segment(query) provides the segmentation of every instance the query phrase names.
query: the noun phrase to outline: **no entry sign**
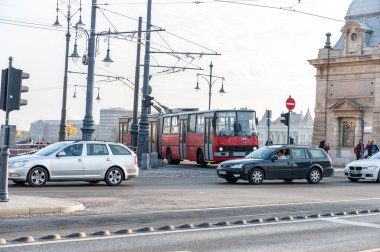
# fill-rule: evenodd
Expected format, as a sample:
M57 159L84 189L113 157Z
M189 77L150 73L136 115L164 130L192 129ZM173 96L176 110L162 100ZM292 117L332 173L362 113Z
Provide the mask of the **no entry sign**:
M289 97L286 101L286 106L288 110L293 110L295 107L295 100L293 98Z

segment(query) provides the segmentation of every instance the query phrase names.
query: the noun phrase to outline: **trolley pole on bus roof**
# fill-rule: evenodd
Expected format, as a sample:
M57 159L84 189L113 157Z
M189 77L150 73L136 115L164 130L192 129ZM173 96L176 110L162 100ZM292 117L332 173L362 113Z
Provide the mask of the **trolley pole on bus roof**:
M144 75L142 91L143 91L143 96L141 110L141 115L139 131L138 138L138 147L137 151L138 161L138 165L141 166L142 154L149 152L148 146L149 140L149 129L148 114L149 108L151 103L149 98L149 78L150 56L150 50L151 28L151 16L152 0L148 0L147 12L146 33L145 55L144 62Z

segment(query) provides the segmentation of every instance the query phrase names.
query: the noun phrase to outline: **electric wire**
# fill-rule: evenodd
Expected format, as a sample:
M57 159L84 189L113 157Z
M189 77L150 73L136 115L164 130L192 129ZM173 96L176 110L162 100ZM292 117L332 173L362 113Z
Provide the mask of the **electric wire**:
M296 10L292 8L286 7L280 7L265 5L253 4L240 2L236 1L224 0L214 0L215 2L226 3L234 4L239 5L249 6L263 8L274 9L287 11L297 13L325 19L341 22L346 22L343 20L337 19L320 15L312 13L301 11Z
M102 9L98 8L102 14L112 27L113 27L114 31L118 31L111 21L110 20L104 13Z

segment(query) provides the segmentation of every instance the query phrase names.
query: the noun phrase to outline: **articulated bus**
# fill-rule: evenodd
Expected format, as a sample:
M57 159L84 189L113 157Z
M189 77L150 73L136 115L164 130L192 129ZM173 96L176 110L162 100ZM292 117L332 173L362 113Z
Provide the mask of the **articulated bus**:
M199 164L204 165L208 163L219 163L226 160L243 157L258 148L257 120L255 111L246 109L234 110L222 110L200 111L196 109L189 111L179 109L172 113L149 115L149 152L158 152L161 158L166 158L169 164L177 164L183 160L195 161ZM132 117L123 117L119 119L119 135L118 140L126 145L130 145L130 129L132 121Z

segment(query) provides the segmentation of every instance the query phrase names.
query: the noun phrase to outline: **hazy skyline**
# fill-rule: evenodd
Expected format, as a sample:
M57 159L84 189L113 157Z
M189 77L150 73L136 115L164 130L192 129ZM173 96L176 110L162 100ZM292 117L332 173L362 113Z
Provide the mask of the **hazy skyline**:
M295 113L306 112L309 108L314 115L315 95L315 69L306 60L317 58L318 50L324 46L327 31L331 33L333 46L340 37L345 14L352 0L333 1L321 0L289 0L268 0L246 1L242 3L281 7L328 17L342 21L332 20L288 11L237 4L208 1L198 4L187 1L153 0L152 23L168 31L152 34L152 50L170 50L184 52L219 52L222 56L204 56L200 59L196 57L192 63L203 68L204 71L188 70L170 74L164 73L157 74L162 68L151 68L152 77L151 84L153 89L152 96L168 107L198 107L206 110L208 106L208 85L204 79L199 80L201 90L198 94L194 90L196 83L196 73L208 74L210 61L214 63L213 74L225 77L224 89L227 93L222 97L218 94L221 84L218 80L214 85L211 104L211 108L236 108L247 107L256 110L260 119L266 108L271 109L274 117L278 117L282 111L286 111L285 100L290 94L296 101ZM25 85L29 86L30 92L22 96L28 100L28 105L10 114L10 123L16 125L19 129L28 130L32 121L43 119L59 120L61 115L65 44L65 32L53 29L40 29L19 25L37 26L30 23L51 25L55 21L56 11L56 0L8 1L0 0L0 27L3 35L0 44L0 61L2 69L8 68L8 56L14 57L13 66L30 73L30 79L25 81ZM132 1L120 0L98 1L100 8L97 12L97 32L108 30L129 31L136 30L138 16L146 17L146 1L138 0ZM111 56L115 63L107 69L101 61L105 56L107 45L101 38L99 44L99 54L96 60L96 74L124 76L133 82L136 56L136 43L122 39L111 39ZM103 108L120 107L131 110L133 103L133 91L120 81L109 82L103 77L96 77L95 87L100 87L101 102L94 102L93 116L97 124L99 120L99 110ZM74 85L86 85L86 75L69 74L67 108L67 120L83 120L85 110L85 90L77 88L77 99L73 99ZM150 61L152 65L174 65L178 59L169 56L154 54ZM83 19L87 29L90 23L91 0L82 0ZM69 70L87 72L87 67L69 60ZM85 47L85 40L82 36L78 41L78 52L83 55ZM71 31L70 55L73 49L75 31ZM62 25L66 21L60 13L59 18ZM61 10L66 14L66 5L60 5ZM187 66L186 62L179 61L178 66ZM191 43L171 34L177 35L199 45ZM1 112L1 121L3 125L5 114ZM78 4L73 4L72 11L78 9ZM144 48L142 48L141 62L143 62ZM78 20L78 15L73 18L73 24ZM187 62L192 60L186 57Z

